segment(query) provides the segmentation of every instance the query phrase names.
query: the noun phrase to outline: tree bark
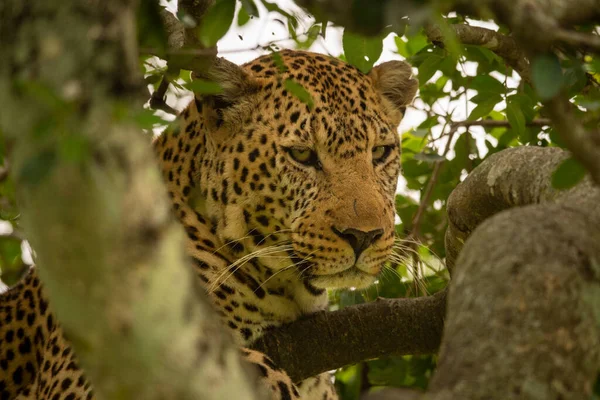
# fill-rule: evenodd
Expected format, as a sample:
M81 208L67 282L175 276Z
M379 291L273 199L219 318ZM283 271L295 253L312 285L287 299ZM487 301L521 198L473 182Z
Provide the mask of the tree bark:
M0 67L0 102L3 108L0 129L15 146L11 159L27 236L36 252L39 271L55 311L87 374L100 398L139 399L254 399L259 398L253 380L249 379L236 349L213 312L184 252L184 233L174 217L150 145L150 136L142 133L131 117L141 109L143 88L139 71L135 32L136 2L113 0L103 1L63 0L58 2L9 0L1 3L0 48L4 60Z
M554 37L553 29L560 26L581 25L590 22L600 22L600 0L575 1L571 0L460 0L446 1L441 3L429 1L383 0L370 1L364 0L297 0L296 3L315 15L357 32L369 35L379 34L388 26L396 27L405 16L421 22L436 12L444 14L454 11L488 20L490 11L497 15L505 23L511 26L517 25L521 26L535 36L541 36L551 41ZM538 30L538 22L543 22L546 26L542 32ZM538 20L532 25L534 19ZM431 9L432 4L435 8Z
M565 156L560 150L549 148L515 148L489 157L453 192L448 204L450 225L449 242L457 250L462 240L474 229L457 259L450 288L447 318L438 366L425 399L581 399L590 397L600 364L600 218L600 192L588 180L569 191L561 192L551 189L548 178ZM498 212L512 206L523 206L508 211ZM495 213L475 230L478 223Z
M438 350L442 334L445 309L446 295L445 291L432 296L408 299L379 299L373 303L347 307L339 311L316 313L268 332L253 345L254 348L268 354L278 366L282 367L296 383L318 374L362 361L387 355L432 354Z
M589 399L600 365L600 263L600 213L598 208L600 192L587 181L571 191L562 193L549 189L546 178L562 159L558 149L518 148L491 157L455 191L448 207L452 227L461 226L461 232L466 232L475 220L484 218L490 209L503 209L508 204L542 203L501 212L488 219L473 232L458 257L451 284L445 330L437 370L425 399Z

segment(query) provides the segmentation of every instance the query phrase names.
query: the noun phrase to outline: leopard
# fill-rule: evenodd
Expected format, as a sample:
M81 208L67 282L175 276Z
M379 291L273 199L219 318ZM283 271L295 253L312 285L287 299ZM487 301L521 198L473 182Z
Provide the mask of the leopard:
M329 371L296 383L265 354L250 349L254 341L274 328L328 308L328 289L365 288L373 284L390 256L395 239L395 216L394 203L397 181L401 171L399 125L418 88L418 81L407 62L395 60L376 65L367 73L336 57L300 50L284 50L259 57L241 66L220 58L196 78L212 80L220 89L211 93L199 93L179 115L174 124L154 139L152 145L176 216L186 231L186 250L190 263L225 327L229 329L244 358L254 366L273 399L334 400L338 398ZM45 399L78 400L95 398L93 388L79 365L77 358L57 319L34 266L21 281L0 296L0 399Z

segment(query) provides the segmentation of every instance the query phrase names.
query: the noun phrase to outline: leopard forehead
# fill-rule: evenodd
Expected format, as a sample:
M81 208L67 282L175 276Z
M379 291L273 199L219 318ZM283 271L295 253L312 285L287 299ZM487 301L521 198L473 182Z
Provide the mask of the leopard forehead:
M286 137L293 134L297 140L309 142L312 138L306 135L311 131L325 130L324 136L333 143L341 138L337 136L345 133L347 140L353 141L358 145L367 139L364 132L370 129L375 129L374 133L386 136L393 130L393 124L387 118L381 104L380 98L370 78L353 66L332 57L307 52L286 50L281 52L277 57L270 55L261 57L243 66L254 77L263 83L257 96L259 101L258 115L255 122L276 123L276 132ZM269 113L265 115L264 108L268 108Z

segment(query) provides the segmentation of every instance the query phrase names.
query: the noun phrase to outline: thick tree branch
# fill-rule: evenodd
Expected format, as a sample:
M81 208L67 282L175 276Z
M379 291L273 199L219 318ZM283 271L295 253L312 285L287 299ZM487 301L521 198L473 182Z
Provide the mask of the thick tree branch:
M559 40L553 33L556 28L577 25L600 21L600 0L567 1L563 0L459 0L440 2L427 1L383 0L372 2L354 1L349 3L345 0L297 0L296 3L315 15L329 20L355 31L367 34L378 34L387 26L397 26L401 24L401 20L406 17L412 18L413 22L422 23L431 13L431 4L439 8L435 11L445 14L454 11L488 20L490 11L499 16L502 21L510 26L521 25L533 35L542 35L549 41ZM548 26L541 31L537 30L538 24L527 25L534 18Z
M11 170L17 186L23 225L37 255L38 269L51 305L97 394L105 399L191 399L258 398L253 382L248 377L235 347L226 335L194 273L184 250L184 232L175 218L150 145L150 138L128 120L118 117L115 109L126 115L142 108L137 100L141 81L137 61L137 48L129 35L135 32L136 2L119 0L94 1L82 0L63 0L58 2L9 0L3 11L0 32L11 40L0 40L0 53L6 56L0 66L0 99L3 109L2 116L19 114L19 118L0 118L0 131L15 142ZM78 157L63 157L65 137L82 146ZM38 340L37 332L30 351L42 358L53 346Z
M562 161L568 157L567 153L557 148L522 147L508 150L492 155L472 172L467 179L456 188L449 198L447 203L449 225L446 235L446 261L448 268L452 269L465 241L474 229L486 219L499 212L510 208L556 201L562 198L573 191L594 191L588 182L579 185L574 189L563 191L555 189L551 186L551 175Z
M507 64L511 67L526 81L530 81L530 65L524 53L514 39L510 37L489 29L461 24L448 25L453 31L459 41L464 44L481 46L487 48L505 60ZM435 25L430 25L425 28L425 32L429 40L434 43L443 43L448 39L443 36L441 29Z
M491 156L474 171L453 193L448 203L449 220L453 228L449 235L460 231L463 240L481 221L494 214L473 232L457 260L451 284L447 318L438 367L425 399L475 398L498 399L516 398L529 399L589 398L600 364L600 249L600 191L587 180L570 191L559 192L550 187L550 175L567 155L558 149L546 148L515 148ZM499 213L507 207L529 205Z
M160 15L163 25L164 30L167 35L167 43L169 50L173 50L181 48L185 45L185 26L174 14L164 8L160 13Z
M372 303L348 307L339 311L316 313L270 331L256 342L252 347L266 353L297 382L320 373L365 360L392 354L402 355L409 354L430 354L437 351L441 338L445 308L445 292L441 292L433 296L407 299L379 299Z

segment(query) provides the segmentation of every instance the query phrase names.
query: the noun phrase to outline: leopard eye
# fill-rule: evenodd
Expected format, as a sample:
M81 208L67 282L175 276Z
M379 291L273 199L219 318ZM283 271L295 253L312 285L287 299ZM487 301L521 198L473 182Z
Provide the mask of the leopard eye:
M393 146L391 145L383 145L381 146L377 146L372 149L372 159L374 163L377 163L382 161L387 158L387 157L390 153L392 150Z
M321 165L316 152L308 148L287 148L286 150L293 160L301 164L318 168L320 168Z

